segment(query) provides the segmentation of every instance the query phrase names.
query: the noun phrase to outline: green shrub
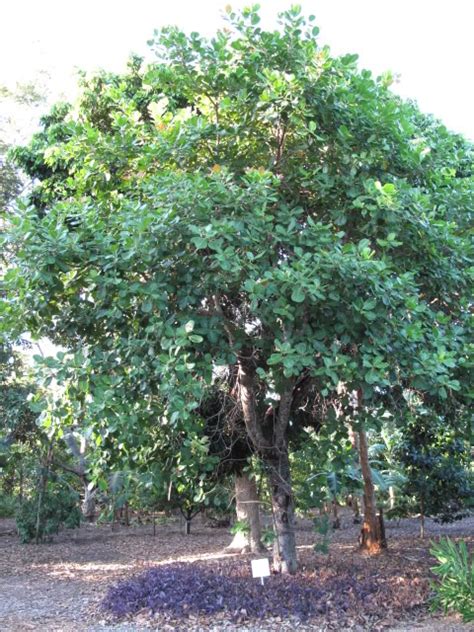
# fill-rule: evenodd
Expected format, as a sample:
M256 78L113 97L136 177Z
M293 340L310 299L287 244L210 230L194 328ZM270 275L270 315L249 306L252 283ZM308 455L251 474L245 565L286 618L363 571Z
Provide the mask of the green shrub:
M230 529L231 535L235 535L239 533L247 535L250 534L250 526L246 520L239 520L234 523Z
M324 514L324 515L317 517L313 518L313 530L317 536L317 540L313 547L315 551L325 554L329 553L330 536L331 532L330 524L330 520L328 515Z
M16 499L12 496L5 495L0 493L0 518L9 518L14 516L16 508Z
M276 538L276 535L274 529L270 527L271 528L264 528L262 531L261 540L263 545L267 547L272 546Z
M432 582L432 587L436 593L433 602L433 609L441 608L444 612L451 611L458 611L466 622L474 620L474 561L468 552L465 541L460 541L458 545L448 538L440 540L438 544L434 544L430 550L431 554L436 557L440 563L431 570L441 579L437 582Z
M78 504L78 495L70 490L58 489L53 489L52 491L48 490L45 494L41 505L39 531L39 539L41 540L46 536L50 536L58 532L61 527L72 528L80 526L81 513ZM23 502L19 508L16 515L16 521L18 533L20 538L23 543L27 543L35 539L36 535L37 512L38 508L38 497L35 496L30 499Z

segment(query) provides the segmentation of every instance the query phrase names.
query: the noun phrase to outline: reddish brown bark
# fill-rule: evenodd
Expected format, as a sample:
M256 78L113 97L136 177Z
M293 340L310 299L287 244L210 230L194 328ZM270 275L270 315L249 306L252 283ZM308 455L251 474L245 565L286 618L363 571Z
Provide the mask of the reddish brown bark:
M362 429L358 433L359 453L360 463L364 485L364 492L363 496L364 504L364 517L360 539L360 548L370 554L378 554L387 547L382 512L378 513L376 507L375 492L368 457L368 449L366 432Z

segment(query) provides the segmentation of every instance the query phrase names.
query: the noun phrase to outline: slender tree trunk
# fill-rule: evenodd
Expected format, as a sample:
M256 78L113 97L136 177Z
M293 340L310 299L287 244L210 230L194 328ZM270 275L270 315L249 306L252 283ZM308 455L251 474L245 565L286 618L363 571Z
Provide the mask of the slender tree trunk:
M24 478L23 461L20 461L19 470L19 498L21 504L23 502L24 488Z
M199 510L192 511L191 509L184 509L180 506L180 512L182 516L184 519L184 534L186 535L190 535L191 533L191 524L192 520L199 512Z
M273 562L275 570L284 574L294 574L297 569L297 559L294 520L294 509L288 453L287 449L282 449L276 457L265 457L264 462L268 471L268 477L270 485L275 536L273 556Z
M425 516L424 501L423 496L421 496L420 501L420 538L423 539L425 538Z
M365 430L358 431L360 464L364 483L364 519L361 533L360 544L361 548L371 554L377 554L387 547L386 540L384 534L383 516L381 512L378 516L376 509L375 492L368 457L368 448Z
M390 509L394 509L395 505L395 491L394 486L390 485L388 490L389 494L389 505Z
M235 475L235 492L237 520L246 522L249 528L249 532L247 533L240 531L236 533L227 550L237 550L241 551L249 549L253 552L264 552L265 548L261 541L261 529L259 513L259 501L255 479L250 477L246 472Z
M354 430L350 422L348 425L348 434L354 453L354 458L360 461L359 450L359 443L357 434ZM359 524L361 521L359 502L358 495L354 493L351 496L351 505L354 513L353 520L353 524Z
M36 516L35 533L35 542L37 545L42 537L42 531L43 527L42 520L42 516L41 516L44 497L49 476L49 472L52 456L52 439L48 447L48 448L46 457L42 465L38 497Z
M332 504L333 521L332 525L333 529L339 529L340 527L340 521L338 513L338 505L336 500L335 499L332 500Z
M43 499L45 492L47 477L46 475L42 473L38 497L36 516L35 529L35 543L38 544L41 536L42 526L41 513L42 509Z
M353 523L358 525L361 521L359 503L359 499L357 495L355 494L351 494L349 498L350 498L350 507L352 508L353 512Z

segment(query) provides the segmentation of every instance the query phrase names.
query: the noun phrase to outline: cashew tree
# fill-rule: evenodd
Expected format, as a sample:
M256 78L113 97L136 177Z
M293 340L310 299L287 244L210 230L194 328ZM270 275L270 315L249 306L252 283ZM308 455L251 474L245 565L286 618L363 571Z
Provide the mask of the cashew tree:
M75 107L57 107L28 147L17 150L18 162L39 184L9 217L5 241L10 263L4 279L9 293L2 306L5 322L20 317L26 329L64 344L72 353L84 351L97 379L127 383L129 405L145 406L148 397L160 396L164 410L155 422L167 432L175 425L190 422L218 366L238 365L236 392L252 450L259 455L269 478L276 535L273 565L283 572L295 573L297 565L288 438L290 429L325 415L324 401L336 400L347 411L351 392L359 393L359 406L352 411L354 425L364 425L377 399L409 387L447 400L463 390L458 376L466 373L472 244L468 238L472 200L472 145L390 91L390 75L374 78L368 70L358 70L356 54L333 58L328 48L319 46L312 15L307 21L295 7L280 15L279 30L261 30L257 7L228 15L228 26L209 39L171 27L156 33L150 44L157 57L149 65L134 57L124 75L104 73L82 81L82 96ZM95 398L93 380L89 385L91 399Z

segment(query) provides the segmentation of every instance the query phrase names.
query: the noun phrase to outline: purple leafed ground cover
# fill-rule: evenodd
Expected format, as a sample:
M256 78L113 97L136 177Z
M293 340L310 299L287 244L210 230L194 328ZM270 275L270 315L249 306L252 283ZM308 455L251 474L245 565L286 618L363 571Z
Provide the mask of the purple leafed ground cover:
M103 602L103 608L116 617L121 618L145 609L152 614L166 614L173 618L183 618L189 615L215 615L222 612L231 619L259 619L274 617L296 616L303 620L313 616L329 614L333 611L345 612L356 607L377 591L376 583L368 579L356 579L348 573L322 577L313 572L290 576L274 575L266 579L264 588L250 574L249 565L242 562L229 562L224 565L209 566L201 563L179 563L160 566L133 578L122 582L110 589Z

